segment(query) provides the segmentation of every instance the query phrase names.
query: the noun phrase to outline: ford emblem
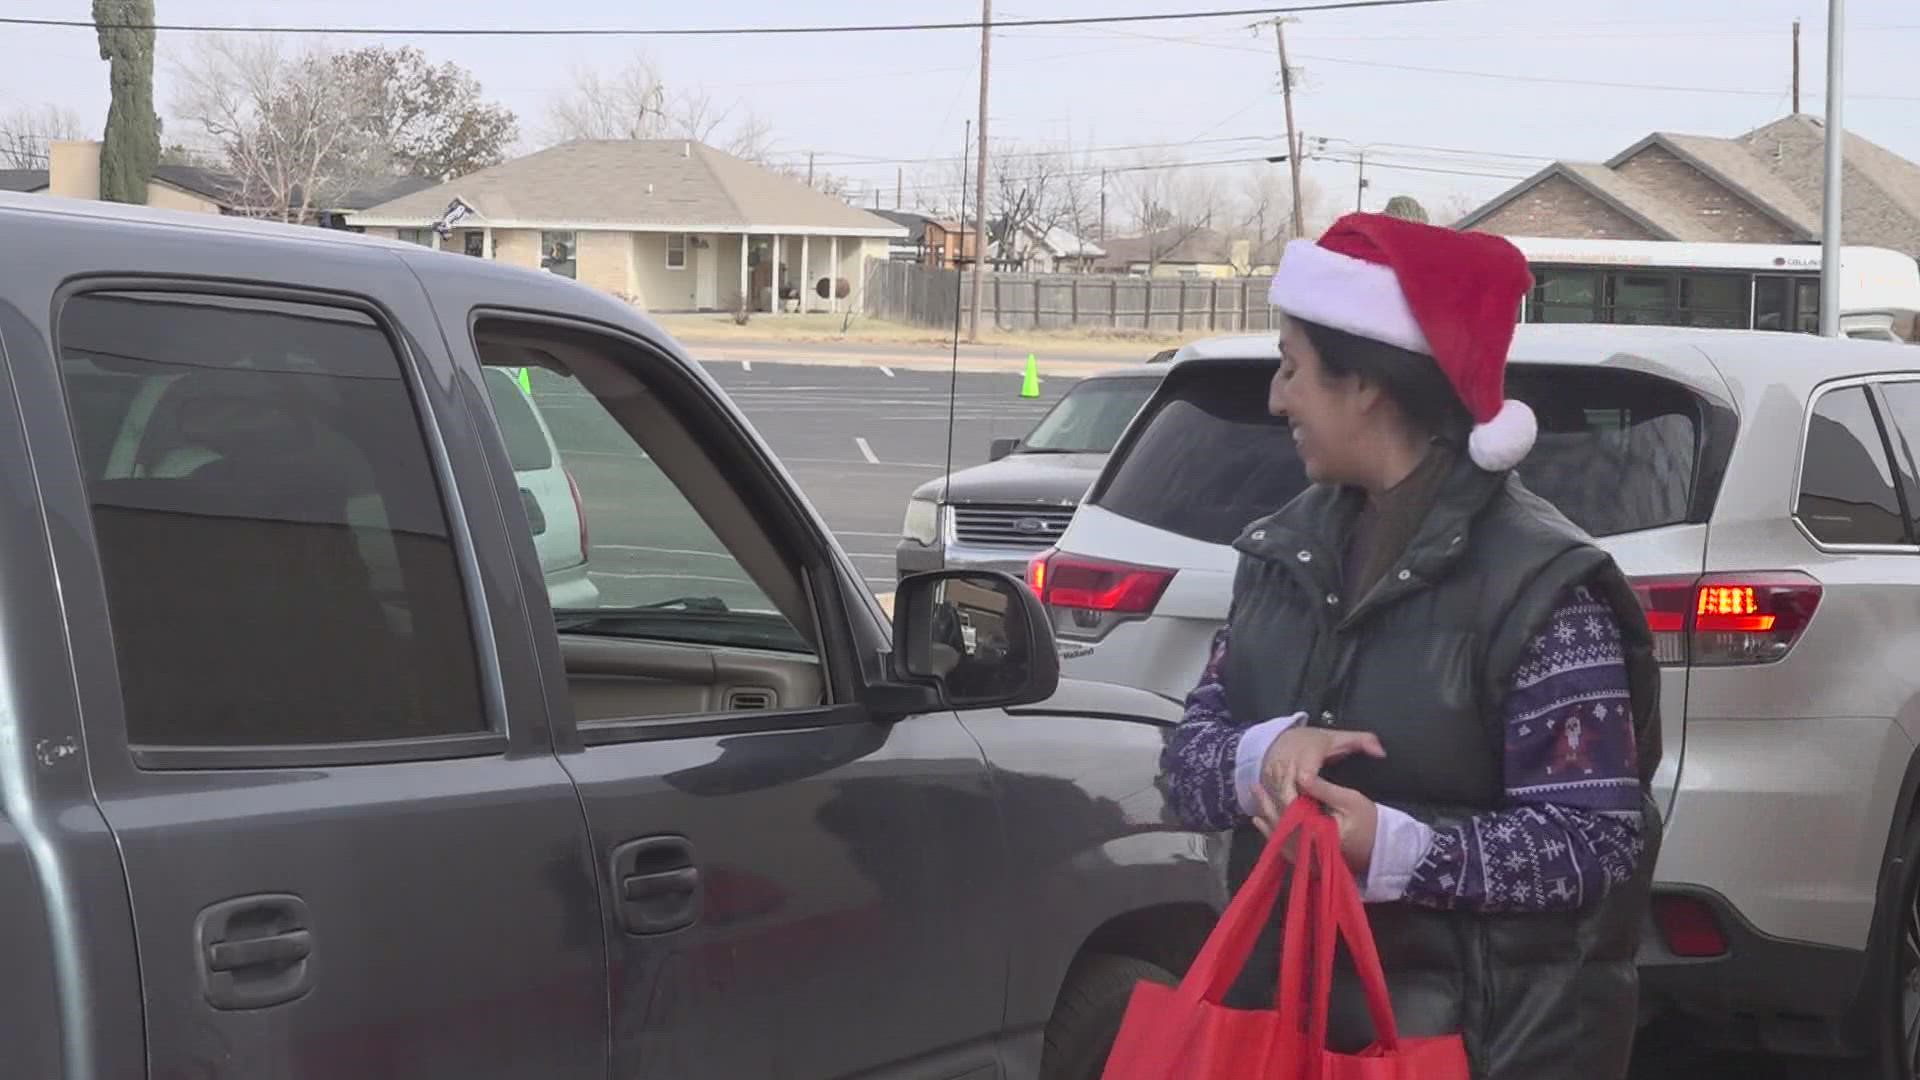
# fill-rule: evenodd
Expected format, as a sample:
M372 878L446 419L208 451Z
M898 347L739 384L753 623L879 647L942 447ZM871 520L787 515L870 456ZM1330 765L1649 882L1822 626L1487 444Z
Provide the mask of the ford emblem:
M1026 517L1015 522L1015 529L1021 533L1030 535L1042 533L1046 526L1041 519L1033 517Z

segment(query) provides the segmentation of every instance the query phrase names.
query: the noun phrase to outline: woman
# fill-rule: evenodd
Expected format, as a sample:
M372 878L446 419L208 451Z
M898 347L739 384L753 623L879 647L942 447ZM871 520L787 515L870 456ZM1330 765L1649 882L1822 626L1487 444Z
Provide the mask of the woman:
M1637 1020L1636 948L1660 826L1647 786L1658 760L1657 675L1645 619L1624 577L1605 552L1509 474L1533 443L1535 423L1524 405L1501 399L1518 303L1531 282L1523 257L1507 241L1371 215L1349 215L1316 242L1290 244L1270 296L1286 317L1269 409L1288 421L1311 488L1243 533L1231 613L1162 761L1175 810L1193 827L1234 830L1230 878L1239 887L1283 807L1300 796L1320 801L1338 821L1343 853L1361 883L1403 1033L1463 1033L1479 1080L1602 1080L1624 1076ZM1331 1029L1336 1048L1352 1051L1372 1040L1371 1028L1349 973L1336 978ZM1245 1007L1270 1003L1278 958L1275 926L1236 985L1231 1003Z

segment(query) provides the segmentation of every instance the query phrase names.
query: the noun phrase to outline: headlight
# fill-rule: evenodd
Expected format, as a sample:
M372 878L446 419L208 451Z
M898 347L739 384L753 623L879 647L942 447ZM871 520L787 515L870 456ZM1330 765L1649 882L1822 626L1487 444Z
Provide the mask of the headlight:
M903 526L903 536L923 546L933 546L938 541L941 519L941 506L936 501L918 498L910 500Z

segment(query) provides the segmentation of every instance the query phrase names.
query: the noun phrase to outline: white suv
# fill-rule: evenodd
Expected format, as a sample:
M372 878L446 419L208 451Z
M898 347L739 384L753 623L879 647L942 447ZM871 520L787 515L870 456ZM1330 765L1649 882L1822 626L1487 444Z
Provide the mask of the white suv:
M1920 353L1901 346L1791 334L1650 327L1520 326L1507 391L1534 407L1542 433L1520 476L1600 541L1634 580L1661 648L1664 759L1655 786L1668 822L1642 961L1645 1008L1708 1044L1825 1058L1873 1054L1872 1076L1920 1077L1920 831L1915 818L1920 714ZM1212 633L1226 619L1240 527L1284 503L1305 484L1284 423L1264 412L1277 351L1270 340L1175 366L1123 438L1056 549L1037 559L1029 578L1053 612L1066 673L1184 696L1202 666Z
M496 421L504 439L524 507L527 512L552 609L558 612L593 610L600 606L600 591L589 574L590 540L578 485L563 464L561 455L546 420L526 388L505 368L489 366L482 369Z

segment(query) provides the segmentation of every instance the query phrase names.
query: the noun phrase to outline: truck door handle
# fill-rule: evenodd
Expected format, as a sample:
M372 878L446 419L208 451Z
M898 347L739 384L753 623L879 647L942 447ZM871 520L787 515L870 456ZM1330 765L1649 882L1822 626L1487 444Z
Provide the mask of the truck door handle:
M263 894L226 900L203 909L194 922L195 945L203 994L211 1006L224 1010L259 1009L295 1000L312 990L315 941L309 909L301 898L286 894Z
M296 930L280 934L244 940L212 943L208 948L208 965L211 971L223 972L305 960L312 952L312 936L308 930Z
M703 899L702 883L689 840L676 836L657 836L630 841L615 848L610 859L610 872L623 927L629 934L650 935L667 933L693 925L700 917Z

